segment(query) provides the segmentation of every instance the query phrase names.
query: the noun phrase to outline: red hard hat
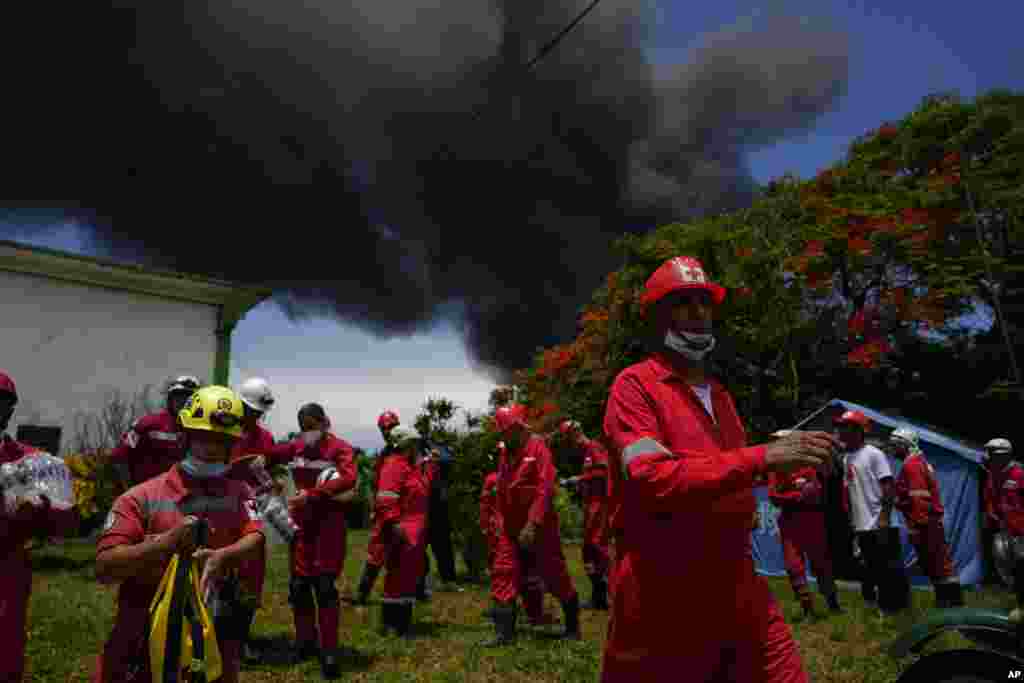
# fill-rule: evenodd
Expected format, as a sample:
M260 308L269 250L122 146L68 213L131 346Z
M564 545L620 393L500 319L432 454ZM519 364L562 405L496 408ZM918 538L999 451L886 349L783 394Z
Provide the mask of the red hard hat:
M399 424L399 417L394 411L387 411L382 413L378 419L378 427L382 430L393 427Z
M580 431L581 427L579 423L575 421L569 420L564 420L560 425L559 429L560 433L564 435L576 431Z
M652 305L671 293L691 289L699 289L709 293L715 306L721 304L726 294L726 289L709 281L700 262L693 257L681 256L667 260L647 280L641 299L642 312L646 313Z
M520 404L512 404L498 408L495 412L494 418L496 427L499 432L504 432L508 430L517 423L526 427L526 410L524 406Z
M837 417L835 418L834 423L839 424L852 424L857 425L866 430L870 424L870 420L865 414L860 411L852 410L847 410Z
M4 393L12 395L17 403L18 398L15 384L12 378L6 373L0 370L0 393Z

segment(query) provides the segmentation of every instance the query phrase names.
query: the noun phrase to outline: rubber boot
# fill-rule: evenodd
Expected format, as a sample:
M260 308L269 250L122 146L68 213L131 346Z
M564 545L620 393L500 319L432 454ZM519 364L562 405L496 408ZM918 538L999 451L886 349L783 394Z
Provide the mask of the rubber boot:
M518 609L513 603L512 605L497 605L495 608L495 637L483 644L486 647L498 647L508 645L514 643L516 639L516 624Z
M837 592L833 592L825 596L828 607L833 614L843 614L844 612L838 600L838 596Z
M961 584L958 582L947 584L949 592L947 599L950 608L960 608L965 606Z
M380 624L377 632L382 636L388 635L389 631L397 630L396 621L395 609L398 605L392 603L386 602L381 604L381 613Z
M296 638L294 653L294 661L302 661L316 657L318 650L317 645L316 612L310 609L293 610Z
M255 617L256 610L243 607L239 618L245 626L244 636L242 642L241 656L243 661L248 664L254 664L261 662L261 654L251 645L250 636Z
M565 627L562 636L563 639L572 640L581 640L581 635L579 625L579 614L580 608L578 596L575 596L569 600L562 603L563 610L565 617Z
M381 567L368 563L366 563L358 585L357 594L355 604L362 605L366 605L375 582L381 570Z
M586 609L593 610L606 611L609 607L607 597L607 584L603 576L597 574L589 576L592 586L592 597L590 602L586 605Z
M394 627L397 635L401 638L407 639L411 637L411 626L414 604L399 604L395 605L394 616Z
M429 574L425 574L418 579L417 588L416 599L421 602L429 602L431 598L431 591L429 585Z
M339 678L341 673L340 668L340 661L336 649L328 652L324 652L321 656L321 668L322 678L326 680L335 680Z

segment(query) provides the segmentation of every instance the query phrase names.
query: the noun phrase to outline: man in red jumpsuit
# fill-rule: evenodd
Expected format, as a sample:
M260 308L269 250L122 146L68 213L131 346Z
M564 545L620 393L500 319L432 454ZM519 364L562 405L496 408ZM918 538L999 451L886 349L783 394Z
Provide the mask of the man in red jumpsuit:
M205 562L200 589L205 595L208 587L229 578L246 561L261 554L265 540L248 487L230 475L229 462L232 448L241 434L242 405L239 397L227 387L207 386L196 392L179 414L185 437L186 458L166 472L133 487L116 500L97 543L96 575L100 584L120 583L116 621L99 659L93 683L122 683L129 680L145 681L151 678L146 640L150 604L169 561L175 553L190 554ZM222 683L238 683L241 641L245 629L233 605L226 615L213 617L223 664ZM197 550L196 522L203 519L210 529L206 548Z
M558 515L552 504L556 475L552 455L543 439L530 433L525 418L525 409L521 404L499 407L494 413L495 426L507 446L507 453L499 463L497 507L500 530L491 579L491 590L495 603L494 619L497 635L488 645L497 646L514 641L517 612L516 602L523 577L534 571L540 576L548 590L560 600L565 616L564 638L579 639L579 602L577 593L568 572L561 544Z
M27 542L34 537L70 536L77 529L79 521L76 509L63 510L51 507L47 499L43 497L41 505L26 500L21 502L10 516L5 512L3 504L0 500L0 577L0 631L4 644L0 651L0 681L20 683L23 678L25 649L27 642L26 622L28 605L32 584L31 566ZM9 375L0 370L0 465L17 462L39 449L14 440L6 432L18 400L15 383Z
M233 474L248 485L252 496L261 495L272 482L258 458L270 452L275 446L273 435L260 424L263 417L273 406L274 398L266 381L261 378L253 378L244 382L238 391L244 409L242 437L235 446L232 455ZM265 552L245 561L239 569L242 610L241 620L246 624L242 655L246 662L258 662L260 657L250 644L250 634L256 611L262 606L262 595L265 576L266 559Z
M490 573L494 574L494 564L500 532L497 510L497 489L498 475L496 471L490 473L485 477L481 493L479 514L481 529L488 546L488 568ZM529 575L522 578L521 593L524 610L532 626L546 626L557 622L544 611L544 583L535 571ZM493 607L484 612L486 618L493 619L496 614ZM504 445L499 443L499 452L504 451ZM492 463L494 458L490 456Z
M327 431L328 419L322 406L312 402L299 409L298 420L302 436L293 441L275 446L267 460L268 464L290 463L297 494L288 502L291 515L300 528L291 546L291 576L288 600L292 606L296 633L296 661L316 656L318 623L322 672L325 678L333 679L341 675L337 652L341 600L335 583L343 569L346 550L346 525L344 504L334 498L356 487L357 474L352 445ZM318 486L318 478L326 468L335 468L339 477Z
M374 584L386 560L387 549L382 536L382 524L375 514L367 551L367 558L358 587L356 603L363 605L367 603ZM392 447L390 436L392 430L400 424L399 418L396 412L388 410L381 414L378 419L378 427L385 442L385 448L375 457L373 487L375 492L379 490L380 474L385 458L390 454Z
M166 406L164 410L144 416L136 420L130 429L123 434L120 444L111 452L110 460L125 490L167 471L184 456L182 435L178 427L177 416L187 400L199 387L198 379L191 376L181 376L169 382L166 391Z
M983 465L985 476L982 492L983 514L983 541L986 561L990 566L990 574L993 578L997 576L992 549L995 536L1003 527L996 507L995 471L992 464L993 455L1003 453L1012 454L1012 443L1006 438L995 438L988 441L984 447Z
M916 431L908 427L902 427L891 432L889 443L893 454L904 463L896 479L896 492L895 506L901 513L906 521L909 539L916 552L919 564L934 585L937 608L962 607L964 603L958 575L955 571L944 531L944 512L934 468L925 458L919 444L919 436Z
M592 598L587 608L597 610L607 610L607 576L609 557L607 453L602 445L586 437L579 423L567 420L560 425L560 432L569 438L573 446L581 450L584 455L583 470L580 476L567 480L575 486L583 504L584 523L582 552L585 570L592 584Z
M390 431L390 448L380 467L379 489L376 498L376 516L380 522L381 534L388 550L386 557L387 572L381 614L381 633L393 630L401 637L408 637L416 598L417 584L422 573L424 564L431 478L433 470L428 463L419 457L420 436L409 427L397 426Z
M729 392L706 373L708 355L715 345L711 316L726 294L723 288L708 281L698 260L682 257L666 261L648 280L640 303L645 315L653 319L652 356L621 371L612 385L603 426L610 444L610 522L616 545L616 559L611 583L612 607L601 675L603 683L671 680L682 675L693 681L746 681L762 683L803 683L808 679L765 579L756 573L752 557L750 531L756 508L753 486L757 475L829 464L838 444L831 435L820 432L794 432L767 445L747 446L745 431ZM700 615L699 624L683 633L670 626L684 615Z
M993 499L1000 530L1010 537L1017 559L1014 575L1014 585L1018 607L1024 606L1024 465L1014 460L1012 449L1001 447L989 449L989 456Z
M807 584L805 554L809 559L812 570L817 580L819 589L833 613L841 613L834 580L833 568L827 540L823 501L824 481L820 472L813 468L802 468L789 473L773 472L769 478L769 500L780 509L778 524L786 570L793 590L800 602L806 617L816 616L813 596Z

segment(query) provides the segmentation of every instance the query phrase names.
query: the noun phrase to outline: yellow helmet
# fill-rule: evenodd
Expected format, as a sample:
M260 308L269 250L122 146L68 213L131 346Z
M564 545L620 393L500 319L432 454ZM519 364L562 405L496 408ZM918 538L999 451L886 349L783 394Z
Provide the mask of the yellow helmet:
M237 393L224 386L211 385L201 388L190 396L185 406L179 413L178 418L183 428L222 433L235 438L242 437L243 402Z

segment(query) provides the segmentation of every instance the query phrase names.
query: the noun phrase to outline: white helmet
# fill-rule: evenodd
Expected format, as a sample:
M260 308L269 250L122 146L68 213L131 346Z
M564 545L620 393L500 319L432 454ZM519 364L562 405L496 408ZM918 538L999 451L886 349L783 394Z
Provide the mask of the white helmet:
M420 440L420 435L413 428L403 425L398 425L392 429L389 435L389 442L397 449L402 449L408 441Z
M984 447L987 451L991 451L1005 453L1012 452L1012 444L1008 439L1002 438L994 438L987 442Z
M919 448L919 434L913 429L906 426L902 426L891 433L889 437L890 441L900 442L913 450Z
M241 401L253 410L263 413L267 412L273 407L274 401L273 395L266 381L261 378L251 378L241 385L238 391Z
M173 393L193 393L200 388L200 382L198 378L194 376L187 375L174 378L168 381L165 388L165 392L168 396Z
M327 467L322 471L318 477L317 482L318 487L330 481L340 477L338 470L334 467Z

